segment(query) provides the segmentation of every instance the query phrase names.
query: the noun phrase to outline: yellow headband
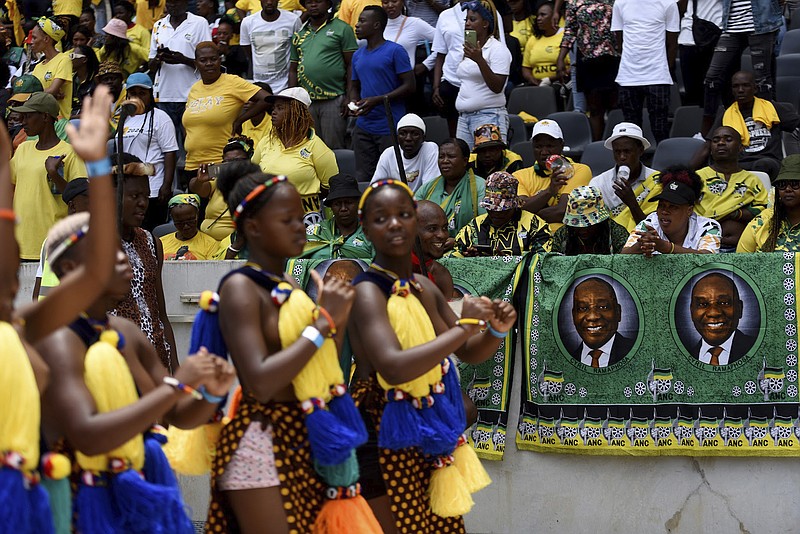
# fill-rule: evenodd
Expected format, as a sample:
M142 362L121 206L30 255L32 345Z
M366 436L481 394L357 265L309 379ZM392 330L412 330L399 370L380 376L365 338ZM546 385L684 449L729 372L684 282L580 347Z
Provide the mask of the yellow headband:
M412 190L408 186L408 185L399 180L391 179L384 179L371 184L364 192L361 197L358 206L358 211L359 219L363 219L363 208L367 199L373 191L383 186L392 185L398 186L406 191L414 203L415 209L417 204Z
M67 34L62 27L51 19L43 17L38 20L38 25L40 29L55 41L58 42Z

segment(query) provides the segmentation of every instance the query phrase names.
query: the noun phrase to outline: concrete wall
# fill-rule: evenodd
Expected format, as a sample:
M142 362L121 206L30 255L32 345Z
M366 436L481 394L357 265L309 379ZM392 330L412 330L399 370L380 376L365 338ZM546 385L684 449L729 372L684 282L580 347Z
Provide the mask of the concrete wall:
M466 519L467 531L475 533L605 533L671 532L676 533L715 532L769 533L800 532L800 461L792 458L699 458L681 457L661 458L582 456L517 452L510 434L504 462L484 462L494 484L475 496L476 506ZM234 266L231 262L175 262L164 265L164 286L168 312L173 322L180 354L186 352L191 318L198 308L190 301L204 289L215 288L219 279ZM196 520L204 519L207 494L207 481L202 477L182 478L185 496ZM19 303L29 299L35 266L23 265ZM520 384L517 378L512 393L509 429L515 428L519 408ZM515 377L521 377L520 358L516 358Z

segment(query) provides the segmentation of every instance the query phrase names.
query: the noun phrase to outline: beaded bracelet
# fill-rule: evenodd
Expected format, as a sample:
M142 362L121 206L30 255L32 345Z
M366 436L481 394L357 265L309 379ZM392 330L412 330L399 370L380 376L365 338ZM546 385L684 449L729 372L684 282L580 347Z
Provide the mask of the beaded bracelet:
M318 306L312 313L312 319L316 321L321 314L329 324L329 332L327 337L332 337L336 335L337 329L334 321L332 317L328 311L322 306Z
M487 328L487 331L493 336L499 339L503 339L507 336L508 332L501 332L495 329L489 324Z
M223 396L219 396L209 393L203 384L198 389L202 396L203 396L204 400L212 404L218 404L224 401L225 397Z
M0 220L6 220L12 222L16 222L16 217L15 212L11 209L0 209Z
M472 318L460 318L455 323L456 326L471 325L476 325L481 327L485 327L487 325L486 321L480 319Z
M112 170L111 161L109 157L105 157L104 159L90 162L85 162L88 178L94 178L102 176L110 175Z
M199 400L203 400L204 398L203 394L199 391L188 385L182 383L177 379L171 376L165 376L162 382L174 388L183 393L191 395L194 399Z

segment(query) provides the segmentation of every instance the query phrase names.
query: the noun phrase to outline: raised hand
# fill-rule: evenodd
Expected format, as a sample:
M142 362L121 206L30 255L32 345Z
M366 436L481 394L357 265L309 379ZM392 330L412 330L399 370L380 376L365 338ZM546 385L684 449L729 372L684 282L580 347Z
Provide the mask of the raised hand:
M332 317L338 331L343 331L349 317L350 311L355 298L355 290L353 286L337 278L330 278L328 281L324 282L321 276L315 271L311 271L311 276L318 289L318 297L317 301L319 306L324 308ZM319 321L327 326L327 321L324 316L320 316Z
M491 327L500 332L508 332L515 324L517 317L517 313L513 306L508 302L496 298L493 302L494 317L490 321Z

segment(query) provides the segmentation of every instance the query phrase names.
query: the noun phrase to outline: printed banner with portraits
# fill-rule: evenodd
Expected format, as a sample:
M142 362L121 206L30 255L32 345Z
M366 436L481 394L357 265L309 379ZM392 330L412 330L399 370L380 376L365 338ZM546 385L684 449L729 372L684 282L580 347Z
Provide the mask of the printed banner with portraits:
M651 259L629 256L541 256L529 271L523 324L524 384L517 444L520 449L583 454L658 455L749 455L782 456L800 455L800 414L798 400L797 315L796 292L798 267L793 253L777 254L662 255Z

